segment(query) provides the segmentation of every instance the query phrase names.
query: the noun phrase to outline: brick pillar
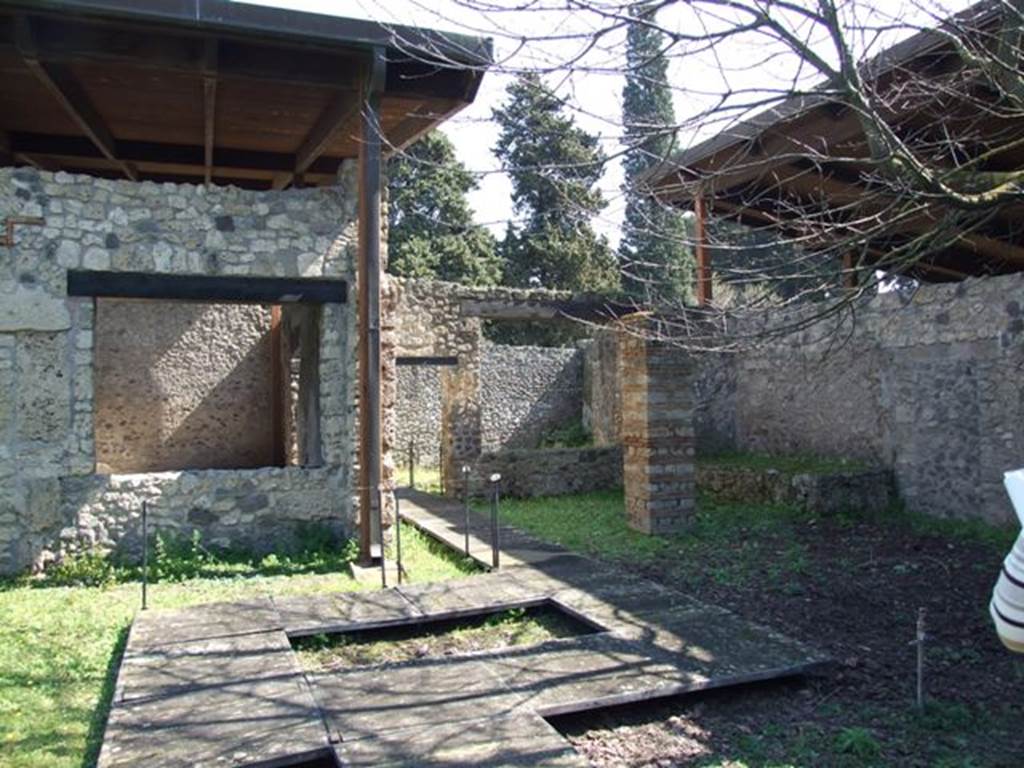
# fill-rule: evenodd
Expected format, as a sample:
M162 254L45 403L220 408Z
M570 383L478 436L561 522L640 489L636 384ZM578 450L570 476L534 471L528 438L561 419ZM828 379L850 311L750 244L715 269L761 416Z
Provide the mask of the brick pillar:
M690 384L691 362L681 350L624 331L619 334L619 373L622 396L621 430L622 434L626 514L630 527L648 534L660 535L681 532L689 525L695 510L694 438Z

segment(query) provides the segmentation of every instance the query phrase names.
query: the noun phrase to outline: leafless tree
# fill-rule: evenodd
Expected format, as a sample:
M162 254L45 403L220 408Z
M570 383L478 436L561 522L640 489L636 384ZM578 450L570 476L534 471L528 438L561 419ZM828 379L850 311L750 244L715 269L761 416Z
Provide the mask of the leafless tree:
M675 148L643 182L645 190L665 203L694 211L701 221L678 247L698 249L709 263L697 286L703 307L658 307L663 329L675 342L697 345L718 344L716 332L727 319L799 304L786 322L747 325L782 334L851 310L884 285L913 286L919 281L947 281L1024 269L1024 234L1020 224L1024 193L1024 0L985 0L969 7L944 0L695 0L654 0L642 6L623 0L455 0L460 13L444 20L450 25L497 38L497 73L541 71L584 112L602 111L573 91L582 76L622 73L624 30L631 24L648 24L662 33L677 104L686 106L675 128ZM522 33L524 13L551 20L541 33ZM612 127L619 113L611 98L601 116Z

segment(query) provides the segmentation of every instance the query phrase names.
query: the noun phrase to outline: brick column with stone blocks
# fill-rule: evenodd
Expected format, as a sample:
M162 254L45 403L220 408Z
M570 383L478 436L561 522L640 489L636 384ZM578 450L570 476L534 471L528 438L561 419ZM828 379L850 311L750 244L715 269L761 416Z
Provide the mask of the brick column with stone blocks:
M648 534L660 535L680 532L689 526L695 511L694 435L690 386L692 363L686 355L678 349L624 331L620 334L620 383L622 394L621 421L626 512L630 527Z

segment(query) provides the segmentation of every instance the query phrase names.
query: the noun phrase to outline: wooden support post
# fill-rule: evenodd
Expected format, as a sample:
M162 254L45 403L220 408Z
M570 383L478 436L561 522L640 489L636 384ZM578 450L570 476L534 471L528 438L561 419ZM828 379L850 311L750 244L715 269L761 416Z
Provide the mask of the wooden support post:
M381 319L380 315L381 247L381 159L382 143L379 121L380 94L384 86L385 62L383 49L375 48L372 53L372 65L365 86L361 115L359 158L359 349L360 489L360 561L367 566L372 558L372 543L382 540L381 478L382 438L381 409Z
M284 467L287 462L287 436L285 432L285 409L287 401L286 390L289 385L289 371L286 370L283 349L281 326L282 316L282 307L274 304L271 308L270 339L271 377L272 396L271 404L272 438L272 466Z
M843 256L842 277L842 284L845 289L852 290L856 289L858 285L857 263L852 252L845 252Z
M698 306L704 307L709 305L712 299L712 289L710 259L708 251L706 233L706 207L703 192L699 191L694 199L695 229L694 237L697 274L696 298Z
M213 168L213 153L215 145L217 74L218 45L216 39L206 39L204 46L203 78L204 100L204 181L206 185L212 184Z

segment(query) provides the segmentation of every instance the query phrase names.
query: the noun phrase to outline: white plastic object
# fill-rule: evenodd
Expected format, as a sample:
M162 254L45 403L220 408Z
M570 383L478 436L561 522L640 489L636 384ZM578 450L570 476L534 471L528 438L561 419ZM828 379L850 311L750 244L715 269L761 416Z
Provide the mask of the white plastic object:
M1007 648L1015 652L1024 653L1024 530L1022 530L1010 552L1004 560L1002 569L994 589L990 607L990 612L1000 639ZM1011 501L1024 527L1024 468L1004 473L1004 483Z

